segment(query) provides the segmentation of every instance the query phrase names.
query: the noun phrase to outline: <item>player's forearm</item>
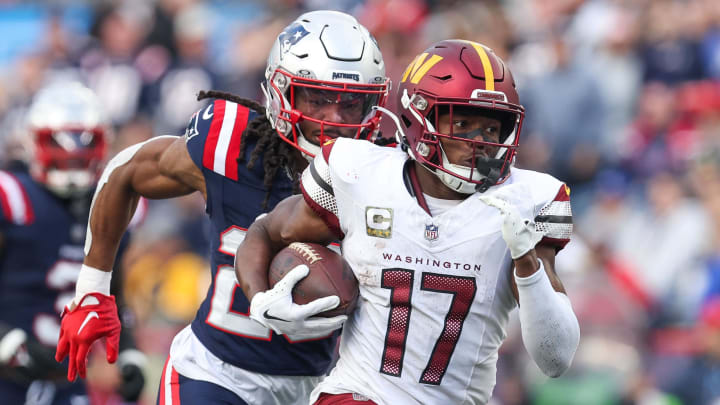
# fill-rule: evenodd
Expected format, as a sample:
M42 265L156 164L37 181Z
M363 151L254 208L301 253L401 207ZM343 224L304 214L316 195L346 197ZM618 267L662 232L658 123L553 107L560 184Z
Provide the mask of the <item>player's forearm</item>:
M271 259L277 251L282 248L281 244L272 241L269 235L263 219L261 219L252 224L244 240L238 248L235 260L235 266L236 276L241 287L249 301L257 293L268 289L268 269Z
M112 270L119 243L133 215L140 196L154 199L180 196L199 190L204 193L205 188L202 174L189 157L183 138L172 136L161 136L127 148L116 155L107 165L97 186L91 207L88 230L85 247L85 264L104 271Z
M132 217L139 199L139 194L133 190L130 184L133 175L132 168L125 165L128 160L127 154L134 154L133 150L125 150L109 162L98 185L92 202L85 245L85 257L84 264L99 270L112 271L112 269L121 239Z
M535 273L539 269L538 258L536 251L532 249L522 256L514 260L513 261L515 268L515 273L519 277L528 277Z
M524 345L539 368L547 375L551 377L556 377L562 374L569 368L579 343L580 330L578 322L568 298L565 294L555 291L542 265L528 277L522 277L516 270L515 279L518 289L519 297L521 329Z

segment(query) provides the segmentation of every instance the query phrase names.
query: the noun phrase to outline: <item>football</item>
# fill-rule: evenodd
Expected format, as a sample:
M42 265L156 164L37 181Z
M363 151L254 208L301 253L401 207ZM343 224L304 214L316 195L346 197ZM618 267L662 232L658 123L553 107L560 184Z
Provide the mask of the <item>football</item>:
M316 316L332 317L337 315L350 314L354 309L359 294L358 283L349 264L345 261L343 257L326 247L318 244L294 242L277 253L270 264L268 281L271 288L291 270L297 265L306 264L309 268L309 274L294 286L293 293L293 301L297 304L305 304L318 298L334 295L340 297L340 304L337 308L320 313Z

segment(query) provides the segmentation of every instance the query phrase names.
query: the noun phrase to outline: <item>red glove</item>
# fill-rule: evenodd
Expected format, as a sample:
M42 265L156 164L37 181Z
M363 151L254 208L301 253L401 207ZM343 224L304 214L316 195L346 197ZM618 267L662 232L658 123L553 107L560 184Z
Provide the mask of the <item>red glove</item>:
M69 352L68 381L74 381L77 373L82 378L86 378L86 364L88 352L93 342L101 338L106 337L107 362L113 363L118 359L119 341L121 328L114 296L109 296L99 293L89 293L84 296L76 307L71 310L66 306L62 316L60 335L55 358L58 362L62 361Z

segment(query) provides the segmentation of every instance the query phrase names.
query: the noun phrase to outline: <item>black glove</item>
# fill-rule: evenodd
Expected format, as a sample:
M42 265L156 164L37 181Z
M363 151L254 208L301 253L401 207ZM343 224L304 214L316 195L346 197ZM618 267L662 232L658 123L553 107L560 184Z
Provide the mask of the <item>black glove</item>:
M27 384L35 380L44 380L63 381L67 372L67 365L55 362L55 347L46 346L36 341L19 328L0 328L0 365L0 375L21 384Z
M140 396L143 390L145 382L143 371L146 361L145 355L136 349L127 349L120 352L117 365L123 380L117 390L124 400L130 402L136 402Z

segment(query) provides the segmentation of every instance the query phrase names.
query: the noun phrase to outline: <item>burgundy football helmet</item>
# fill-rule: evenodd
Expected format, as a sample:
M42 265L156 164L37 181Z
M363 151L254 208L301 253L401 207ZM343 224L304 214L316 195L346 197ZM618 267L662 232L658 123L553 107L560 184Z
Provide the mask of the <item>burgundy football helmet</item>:
M405 146L410 156L430 169L450 188L460 193L471 194L477 190L483 192L488 188L503 181L508 175L515 156L525 110L520 104L512 75L506 65L490 48L474 42L461 40L445 40L435 43L415 58L406 69L399 84L398 93L399 128L397 140ZM473 132L465 133L453 133L452 124L449 133L438 133L438 119L441 114L450 114L449 120L453 122L453 112L461 109L465 115L469 112L499 120L501 124L499 141L491 142ZM449 162L441 142L442 138L466 142L473 148L472 162L469 167Z

